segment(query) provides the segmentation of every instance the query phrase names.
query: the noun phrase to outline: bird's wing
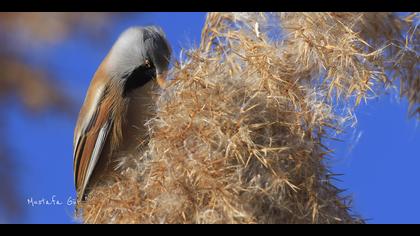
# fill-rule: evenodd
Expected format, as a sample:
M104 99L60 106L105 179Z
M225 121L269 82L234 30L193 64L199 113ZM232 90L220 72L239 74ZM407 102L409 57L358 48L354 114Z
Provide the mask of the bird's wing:
M79 115L75 130L74 139L74 151L73 155L74 159L74 176L76 188L79 196L83 197L87 185L97 163L101 155L102 150L107 139L109 132L113 125L112 111L112 102L107 93L107 78L100 78L105 76L99 68L92 81Z

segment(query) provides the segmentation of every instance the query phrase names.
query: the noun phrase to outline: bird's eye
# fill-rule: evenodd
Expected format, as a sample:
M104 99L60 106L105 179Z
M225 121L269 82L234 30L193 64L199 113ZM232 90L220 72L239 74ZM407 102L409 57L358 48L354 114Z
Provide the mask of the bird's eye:
M151 66L151 65L150 61L146 59L145 62L145 64L146 68L150 68Z

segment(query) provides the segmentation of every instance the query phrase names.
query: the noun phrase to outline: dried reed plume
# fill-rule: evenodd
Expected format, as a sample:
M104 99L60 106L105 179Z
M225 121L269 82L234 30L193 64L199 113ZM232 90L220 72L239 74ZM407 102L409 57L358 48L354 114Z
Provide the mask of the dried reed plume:
M157 92L156 115L147 123L151 138L142 148L142 155L120 159L121 168L116 182L93 190L87 202L81 204L84 223L364 223L362 219L351 212L349 199L330 182L334 175L329 171L325 160L330 151L323 143L324 139L335 135L354 120L353 110L359 103L391 86L397 78L401 80L401 94L409 98L411 115L419 115L420 83L418 73L418 30L411 26L419 15L413 14L403 19L395 14L387 13L211 13L207 15L200 48L188 51L189 59L176 64L173 70L173 81L165 90Z

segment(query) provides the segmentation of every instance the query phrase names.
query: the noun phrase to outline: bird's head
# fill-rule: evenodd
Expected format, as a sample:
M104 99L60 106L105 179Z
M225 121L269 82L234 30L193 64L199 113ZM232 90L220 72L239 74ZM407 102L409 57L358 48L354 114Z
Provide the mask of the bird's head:
M133 27L129 28L122 33L112 48L108 58L106 67L110 76L116 79L122 79L129 86L141 86L151 80L156 78L160 86L163 86L167 73L171 55L171 47L167 41L164 33L161 28L154 26L148 26L146 27Z

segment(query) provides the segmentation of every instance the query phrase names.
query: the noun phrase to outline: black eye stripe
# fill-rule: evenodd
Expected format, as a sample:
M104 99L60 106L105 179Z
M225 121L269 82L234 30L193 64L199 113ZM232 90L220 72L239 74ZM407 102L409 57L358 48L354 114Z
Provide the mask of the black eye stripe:
M148 67L145 65L140 66L135 69L130 73L125 74L123 77L125 80L123 95L124 97L128 95L131 91L144 85L151 80L156 77L156 71L152 63L150 67Z

